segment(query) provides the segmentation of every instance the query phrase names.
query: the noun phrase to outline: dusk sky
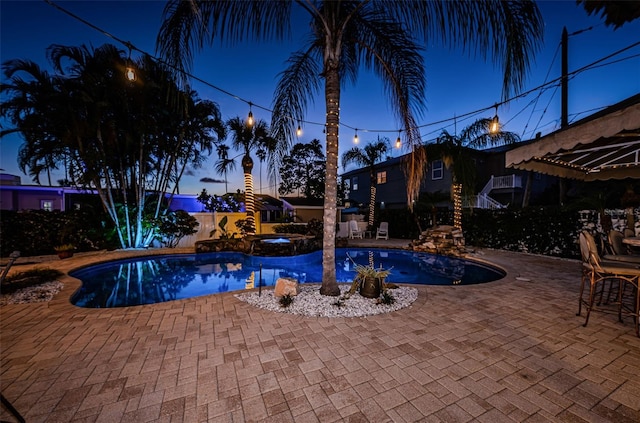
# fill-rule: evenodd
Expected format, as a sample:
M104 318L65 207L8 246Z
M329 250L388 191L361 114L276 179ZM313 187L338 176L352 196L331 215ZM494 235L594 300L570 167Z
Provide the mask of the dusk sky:
M569 122L575 121L640 92L640 19L615 30L604 25L604 18L589 15L572 0L538 2L546 25L543 46L535 57L523 91L532 90L561 76L560 41L563 26L571 34L585 30L569 37L569 72L582 68L628 47L632 47L573 77L569 83ZM192 73L209 84L232 94L231 96L206 84L195 82L193 87L203 99L210 99L218 104L225 120L237 116L245 117L249 110L247 101L253 102L253 116L269 121L272 98L278 77L289 55L300 47L299 41L307 28L306 14L296 21L291 40L283 43L246 43L232 47L214 45L197 52ZM448 50L434 44L425 46L427 113L419 119L423 141L434 140L444 128L453 134L480 117L492 117L495 113L493 105L501 101L502 70L460 51ZM49 69L45 56L45 49L52 44L79 46L83 44L99 46L108 42L126 50L120 42L60 11L44 1L0 1L0 61L18 58L32 60ZM155 45L164 2L152 1L59 1L55 3L119 39L130 42L138 49L156 56ZM340 152L353 147L354 128L358 128L361 147L380 136L390 138L392 145L398 135L399 124L394 118L379 82L372 74L362 72L355 86L343 88L341 103ZM560 87L550 86L498 107L498 114L505 129L517 133L524 140L533 138L538 131L543 135L558 129L560 124ZM204 177L223 179L213 171L215 153L204 166L181 180L181 193L199 193L204 187L211 193L223 194L225 184L206 184L198 181ZM2 172L22 176L22 184L32 184L30 178L18 169L15 156L22 141L19 136L9 136L0 140L0 167ZM323 144L324 97L318 97L307 115L299 142L308 142L317 137ZM256 192L274 193L265 176L259 177L260 165L255 155L254 180ZM242 170L239 165L229 179L229 190L243 189ZM63 172L53 180L63 178Z

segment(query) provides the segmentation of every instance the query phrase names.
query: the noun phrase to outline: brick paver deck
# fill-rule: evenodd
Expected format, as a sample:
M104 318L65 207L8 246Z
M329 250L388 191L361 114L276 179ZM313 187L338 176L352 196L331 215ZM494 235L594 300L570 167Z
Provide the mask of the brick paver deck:
M636 337L631 322L619 323L614 315L594 313L587 327L581 327L585 317L576 317L580 269L579 262L484 249L473 256L501 265L509 274L500 281L474 286L421 286L414 306L393 313L365 318L310 318L263 311L240 301L228 293L152 305L112 309L85 309L72 306L67 299L80 284L66 277L64 290L50 303L1 306L1 392L29 422L207 422L416 422L640 422L640 339ZM91 255L50 263L68 268L106 256ZM4 409L0 420L15 421Z

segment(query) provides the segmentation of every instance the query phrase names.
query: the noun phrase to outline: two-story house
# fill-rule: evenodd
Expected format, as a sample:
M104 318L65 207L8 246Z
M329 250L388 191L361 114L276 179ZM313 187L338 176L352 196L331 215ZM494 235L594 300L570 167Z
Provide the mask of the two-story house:
M557 178L535 173L530 176L528 172L505 168L505 152L517 146L513 145L481 150L468 150L476 167L476 186L473 190L477 195L465 199L464 205L468 207L485 208L498 208L513 204L521 205L528 185L530 198L534 199L541 194L552 184L557 183ZM404 164L408 157L407 154L375 164L374 177L376 184L376 202L381 209L390 208L403 208L407 206L406 179ZM347 187L346 197L353 202L365 205L369 202L371 183L370 168L360 168L345 172L341 176ZM452 182L452 172L444 164L442 160L435 159L428 162L428 168L421 186L421 193L450 193Z

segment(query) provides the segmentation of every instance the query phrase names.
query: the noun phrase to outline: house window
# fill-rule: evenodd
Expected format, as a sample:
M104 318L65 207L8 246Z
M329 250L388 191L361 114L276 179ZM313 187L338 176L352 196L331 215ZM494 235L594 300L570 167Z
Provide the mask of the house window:
M41 200L41 209L47 211L53 211L53 201L51 200Z
M352 190L356 191L357 189L358 191L358 177L353 177L352 180Z
M442 160L436 160L432 162L432 180L438 180L443 178L443 164Z
M387 178L386 171L380 171L382 172L377 172L377 184L383 184L387 182Z
M262 210L261 213L261 222L270 223L277 222L282 219L282 211L280 210Z

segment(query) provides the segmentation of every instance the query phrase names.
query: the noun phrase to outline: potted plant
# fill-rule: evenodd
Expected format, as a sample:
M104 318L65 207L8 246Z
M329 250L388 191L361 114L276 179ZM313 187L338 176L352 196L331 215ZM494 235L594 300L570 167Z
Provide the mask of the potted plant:
M54 248L54 249L58 255L59 258L62 259L68 258L73 256L75 250L75 246L72 244L63 244L55 247Z
M385 283L385 279L390 273L390 269L376 268L372 264L366 265L355 264L354 270L356 271L356 277L355 275L349 294L354 294L356 289L359 289L360 295L367 298L378 298L383 290Z

